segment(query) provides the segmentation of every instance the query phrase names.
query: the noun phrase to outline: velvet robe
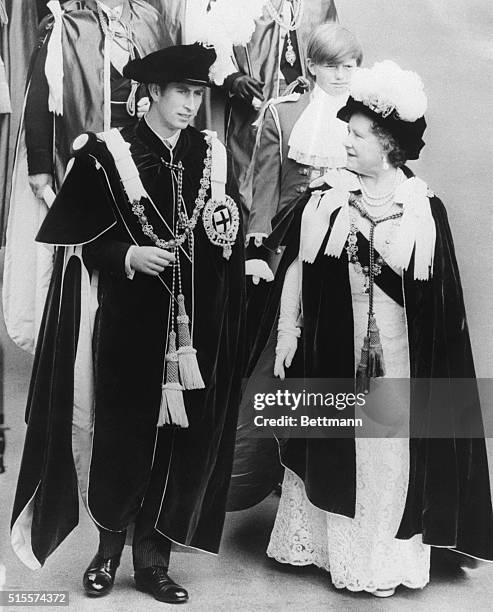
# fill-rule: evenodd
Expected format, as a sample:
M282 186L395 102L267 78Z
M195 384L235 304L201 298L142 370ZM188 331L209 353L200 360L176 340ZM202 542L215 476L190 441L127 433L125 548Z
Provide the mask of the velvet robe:
M430 196L430 205L437 232L433 274L428 281L413 280L413 259L402 279L402 294L407 323L411 379L430 379L427 386L420 386L419 396L411 391L411 424L409 486L404 514L396 537L407 539L421 532L424 543L453 549L482 559L493 560L493 518L487 457L484 438L464 436L463 430L456 438L433 438L433 427L447 424L449 431L467 415L467 421L476 433L482 430L481 412L459 273L446 211L438 197ZM355 371L353 317L347 257L344 250L340 258L326 257L324 250L339 209L331 217L325 238L313 264L303 263L303 331L293 363L286 376L301 378L352 378ZM356 458L354 440L349 438L331 439L290 439L281 445L281 462L303 479L310 502L323 510L353 517L355 509ZM291 211L285 211L266 243L267 249L287 245L272 288L247 369L251 374L250 385L254 386L256 377L272 376L279 304L285 273L298 254L301 213L308 199L305 195ZM259 481L244 482L241 492L231 487L229 508L237 510L257 502L270 491L275 483L267 480L275 471L272 465L262 471ZM272 442L262 440L262 449L256 448L254 458L249 451L253 444L244 433L237 443L232 483L255 464L254 474L259 477L258 452L273 460ZM436 395L433 379L455 379L470 379L466 406L454 400L452 385L448 403ZM240 415L250 407L241 405Z
M47 172L54 175L55 191L63 179L73 140L84 131L98 132L104 130L104 38L96 9L96 0L70 0L63 4L61 40L63 60L63 115L56 115L48 109L48 86L44 75L48 45L53 34L53 16L49 16L41 23L38 50L33 56L28 83L26 103L34 120L28 128L25 115L21 123L16 148L16 155L12 178L9 218L7 226L3 299L4 316L8 334L18 346L33 354L52 267L52 262L45 249L36 248L34 240L48 207L43 200L34 196L28 182L28 174L26 144L39 144L39 152L31 147L30 158L38 158L32 173ZM155 9L143 0L128 0L124 5L121 19L131 30L136 55L143 56L166 45L168 41L161 18ZM119 127L123 126L115 121L112 126ZM125 124L133 119L127 115ZM26 131L31 133L28 143ZM41 91L41 100L36 100Z
M76 455L74 422L80 415L74 403L74 374L81 317L81 276L85 272L77 258L71 256L65 269L61 261L63 249L59 249L36 353L28 404L28 429L13 515L13 526L29 503L32 509L31 546L40 564L77 524L77 481L93 519L102 529L124 531L136 516L146 494L161 495L162 502L155 529L177 543L212 552L218 551L224 518L226 494L231 472L242 366L244 293L244 263L241 228L229 260L208 240L200 216L194 232L194 267L182 251L182 284L205 389L183 392L190 428L157 427L170 307L171 267L157 277L136 273L132 281L125 276L125 255L130 244L152 245L132 212L107 147L92 137L87 148L79 155L39 233L38 240L51 244L83 244L83 259L89 272L99 272L98 301L93 334L94 410L88 475L80 477L80 460ZM146 201L146 214L158 235L170 239L163 220L173 227L175 183L162 160L171 160L168 149L143 120L136 129L124 131L143 183L154 204ZM192 128L183 130L174 151L174 163L183 162L183 198L191 216L203 171L206 148L204 136Z
M85 131L97 132L103 130L103 73L104 39L98 19L95 0L69 1L63 3L63 31L62 35L64 80L64 102L63 115L55 119L55 158L61 165L62 175L69 156L72 142L79 134ZM154 9L144 0L130 0L124 6L121 20L131 28L136 53L141 57L171 44L162 20ZM50 14L41 25L41 50L49 44L54 19ZM36 60L32 66L36 70Z

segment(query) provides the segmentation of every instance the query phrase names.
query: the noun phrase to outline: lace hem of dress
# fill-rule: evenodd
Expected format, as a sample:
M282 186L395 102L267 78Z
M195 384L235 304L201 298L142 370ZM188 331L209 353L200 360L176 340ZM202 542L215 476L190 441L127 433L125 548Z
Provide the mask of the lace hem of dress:
M355 592L367 592L371 593L377 590L397 588L399 586L404 586L411 589L422 589L429 583L429 577L427 572L424 573L427 575L417 576L414 580L404 577L398 578L385 582L380 582L377 587L374 583L364 584L357 582L345 582L341 580L332 581L333 586L338 589L346 589ZM267 556L273 559L277 562L283 564L301 567L305 567L311 565L330 573L330 569L328 563L322 560L313 558L299 559L288 559L276 556L276 555L267 551Z
M303 481L290 470L286 470L283 486L283 492L267 552L268 556L281 563L299 566L314 565L330 573L332 582L337 589L373 592L379 589L395 588L400 585L415 589L422 588L429 582L429 569L430 547L422 543L420 534L408 540L398 540L394 537L400 522L404 505L407 484L405 476L407 440L357 440L359 462L356 513L354 519L326 512L311 504L306 495ZM381 475L373 483L369 483L369 473Z

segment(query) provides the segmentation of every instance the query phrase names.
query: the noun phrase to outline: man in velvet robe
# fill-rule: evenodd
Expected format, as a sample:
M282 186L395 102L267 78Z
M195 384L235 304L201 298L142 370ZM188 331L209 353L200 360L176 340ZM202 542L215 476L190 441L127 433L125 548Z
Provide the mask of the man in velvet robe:
M98 132L111 127L121 127L136 123L140 103L145 94L121 74L124 65L132 58L142 56L171 43L159 13L144 0L69 0L60 5L57 1L48 3L51 13L41 22L38 47L33 55L26 93L25 108L17 145L7 230L3 300L7 330L15 344L32 353L42 313L42 306L51 274L51 258L46 249L36 249L34 239L47 210L45 199L48 187L55 189L61 183L70 152L70 146L75 137L85 130Z
M120 175L118 159L104 138L84 137L66 179L37 237L40 242L67 246L58 250L36 354L28 403L28 427L12 522L12 543L19 557L32 568L38 568L78 523L77 488L81 490L84 502L100 533L99 550L83 577L87 594L106 594L112 587L128 528L134 523L133 554L137 589L152 593L157 600L173 603L187 600L187 592L167 576L171 543L217 553L220 541L235 438L242 347L244 262L241 232L229 234L229 252L216 244L227 213L220 206L213 211L216 230L206 226L207 199L217 208L215 189L222 184L216 169L216 149L226 166L223 145L188 126L199 107L215 52L195 45L168 48L132 62L124 69L127 76L148 84L153 105L137 126L123 129L122 155L128 155L128 147L145 195L136 201L127 189L128 169ZM174 351L171 344L174 317L181 314L176 303L178 290L183 294L190 321L190 333L205 388L177 391L178 379L169 379ZM182 394L189 426L162 425L163 405L167 423L178 423L162 401L168 390ZM184 227L184 215L190 220L188 239L169 251L158 247L158 241L177 240ZM139 201L142 208L139 219L133 208ZM239 217L236 206L230 199L229 209Z
M49 107L50 89L54 84L46 78L46 61L53 59L48 52L50 40L58 35L55 28L58 19L51 14L42 24L39 50L34 61L26 103L26 138L29 173L31 177L42 174L55 175L54 159L64 167L74 138L84 130L102 131L104 122L104 69L104 39L111 21L122 24L131 38L132 54L143 56L170 43L170 39L166 36L162 20L154 9L144 0L84 0L83 2L65 1L62 6L62 12L63 93L64 97L62 114ZM131 92L130 80L123 77L117 55L110 50L111 126L122 127L136 121L136 112L125 105ZM132 58L128 56L128 43L117 25L115 39L123 50L127 50L126 61ZM55 155L53 151L53 121L56 115L60 115L56 126ZM137 100L143 95L139 91ZM126 63L123 54L121 62Z

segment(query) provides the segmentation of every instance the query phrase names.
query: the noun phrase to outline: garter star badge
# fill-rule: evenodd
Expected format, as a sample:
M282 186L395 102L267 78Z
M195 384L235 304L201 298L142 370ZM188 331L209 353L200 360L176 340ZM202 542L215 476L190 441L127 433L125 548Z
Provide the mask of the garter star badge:
M226 195L224 201L218 201L210 198L203 211L202 216L205 231L211 243L215 245L223 248L223 258L229 259L232 252L232 247L235 243L239 227L239 213L237 205L231 197Z

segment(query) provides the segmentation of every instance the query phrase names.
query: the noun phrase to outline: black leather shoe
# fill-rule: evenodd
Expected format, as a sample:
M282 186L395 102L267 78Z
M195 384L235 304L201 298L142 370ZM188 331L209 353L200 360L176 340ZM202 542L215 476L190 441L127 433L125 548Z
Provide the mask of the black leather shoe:
M156 600L167 603L183 603L187 601L189 597L187 591L182 587L176 583L168 576L166 568L159 566L152 567L136 570L134 576L137 590L152 594Z
M92 596L103 596L109 593L113 586L117 568L120 562L120 554L107 558L103 558L98 552L86 570L83 577L83 584L86 594Z

